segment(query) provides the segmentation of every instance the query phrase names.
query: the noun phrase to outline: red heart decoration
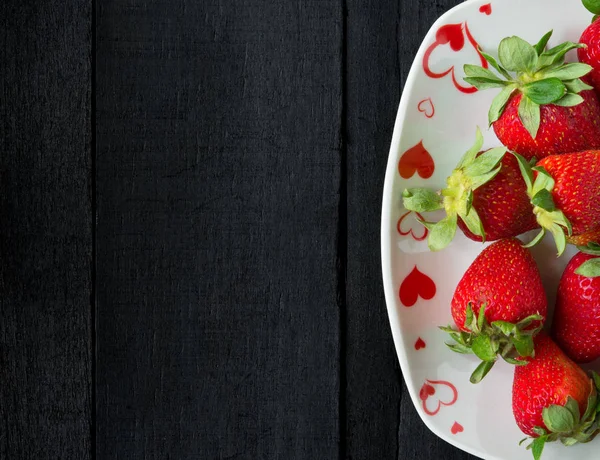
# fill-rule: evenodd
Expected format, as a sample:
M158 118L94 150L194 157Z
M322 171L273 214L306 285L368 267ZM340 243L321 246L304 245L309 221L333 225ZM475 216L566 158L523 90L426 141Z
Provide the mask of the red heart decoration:
M491 3L487 3L489 4L482 5L479 9L480 12L487 15L491 15L492 11L492 8Z
M463 49L465 45L465 36L475 51L479 55L481 66L488 69L488 63L479 51L479 45L470 32L467 23L447 24L442 26L437 30L435 41L429 46L424 55L423 60L423 68L426 75L431 78L438 79L450 74L454 85L460 91L467 94L477 92L476 88L472 86L464 86L460 84L455 75L455 67L453 66L442 72L434 72L430 66L430 60L431 56L437 47L449 44L452 51L457 52Z
M436 42L439 44L450 44L451 49L454 51L460 51L464 47L465 41L463 32L462 28L462 24L448 24L440 27L436 33Z
M436 381L426 380L425 384L420 388L419 397L422 402L422 407L426 414L433 416L439 412L442 406L451 406L458 400L458 392L455 386L448 382L444 381ZM441 387L447 393L446 398L442 397L432 398L438 393L435 387ZM434 400L433 404L428 404L428 400Z
M423 401L427 401L427 399L435 394L435 390L432 386L427 383L421 387L421 391L419 391L419 398Z
M419 112L424 113L427 118L432 118L435 114L435 108L434 106L431 98L427 98L419 102L418 107L417 107Z
M397 229L400 235L404 236L411 235L415 241L422 241L426 239L428 234L428 229L421 224L417 219L424 220L423 216L419 213L413 213L412 211L408 211L400 217L397 225ZM410 219L407 218L414 216L416 218Z
M418 297L428 300L432 299L436 293L436 286L432 279L418 270L416 266L415 266L412 272L405 278L400 287L399 296L403 305L407 307L411 307L416 304Z
M414 346L417 351L422 349L426 347L426 345L425 341L421 338L419 337Z
M452 434L456 435L457 434L463 432L464 430L463 426L461 425L457 422L455 422L452 427L451 430Z
M421 178L426 179L430 178L433 174L435 169L435 164L429 152L425 148L422 140L420 142L403 153L399 162L399 172L402 178L407 179L412 177L417 171Z

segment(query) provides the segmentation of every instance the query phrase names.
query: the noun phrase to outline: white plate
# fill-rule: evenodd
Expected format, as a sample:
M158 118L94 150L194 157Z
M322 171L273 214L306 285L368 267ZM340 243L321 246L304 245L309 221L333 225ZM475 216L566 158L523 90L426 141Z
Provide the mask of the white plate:
M421 186L440 188L463 153L473 144L477 125L485 132L486 148L500 145L492 130L487 130L487 111L496 91L471 92L462 80L464 63L481 63L475 43L495 56L500 39L515 34L534 44L550 29L555 29L549 47L567 40L577 41L592 17L577 0L500 0L496 1L470 0L454 8L439 19L428 33L416 56L404 89L394 130L385 181L382 216L382 261L385 292L392 332L403 374L415 407L426 425L437 435L457 447L485 459L532 459L531 452L517 444L524 436L515 424L511 406L512 367L500 361L480 385L470 385L469 376L476 365L476 359L453 353L444 346L446 337L436 326L452 324L450 301L458 281L483 246L464 237L460 231L452 245L438 253L430 253L424 240L423 228L416 222L414 214L402 209L401 194L406 187ZM550 241L534 249L552 310L557 282L572 251L557 260ZM590 443L567 448L557 443L546 445L543 460L571 459L588 460L600 458L600 438ZM416 172L405 166L411 156L421 165Z

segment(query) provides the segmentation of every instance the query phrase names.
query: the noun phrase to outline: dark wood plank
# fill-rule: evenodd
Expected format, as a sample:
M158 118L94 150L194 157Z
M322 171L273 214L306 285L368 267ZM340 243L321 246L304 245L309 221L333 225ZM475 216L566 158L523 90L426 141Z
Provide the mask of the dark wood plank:
M0 391L0 459L91 459L92 374L91 369L91 277L92 255L91 150L91 0L22 2L15 0L0 1Z
M339 0L285 1L98 0L97 59L97 130L98 384L97 459L246 459L281 458L331 459L339 456L339 316L336 261L340 171L341 82L341 8Z
M347 71L348 219L348 241L346 359L347 379L346 401L347 421L347 457L356 460L386 460L399 459L448 460L473 458L432 435L420 419L403 384L389 326L380 273L380 218L382 190L392 132L402 88L419 45L436 18L461 1L457 0L383 0L375 2L347 0Z

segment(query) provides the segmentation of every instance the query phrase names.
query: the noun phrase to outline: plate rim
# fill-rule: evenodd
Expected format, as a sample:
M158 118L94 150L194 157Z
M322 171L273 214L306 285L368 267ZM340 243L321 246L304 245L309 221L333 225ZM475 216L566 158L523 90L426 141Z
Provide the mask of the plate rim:
M413 404L422 421L429 430L441 439L463 451L483 459L494 460L503 460L499 458L480 451L475 447L462 443L459 438L452 438L431 423L420 406L416 388L406 382L412 375L409 365L401 329L402 321L396 307L396 290L392 276L392 252L393 248L390 229L392 224L391 217L391 211L394 198L392 193L394 180L397 169L397 153L400 147L402 130L408 109L409 99L408 95L412 90L418 75L418 69L431 40L441 25L448 22L449 18L470 8L476 8L488 3L490 0L466 0L462 3L455 6L444 13L432 24L424 37L411 65L408 76L403 88L395 120L383 187L380 242L382 275L386 307L394 344L404 380Z

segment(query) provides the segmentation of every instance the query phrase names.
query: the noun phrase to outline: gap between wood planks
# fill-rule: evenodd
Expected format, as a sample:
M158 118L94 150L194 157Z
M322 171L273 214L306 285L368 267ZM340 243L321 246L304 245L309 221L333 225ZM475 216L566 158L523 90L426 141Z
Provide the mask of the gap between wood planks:
M348 237L347 166L347 40L347 0L341 0L342 20L342 41L340 50L341 56L340 62L341 96L342 102L341 106L339 144L340 168L339 203L337 259L338 282L337 295L339 310L340 328L339 332L340 336L340 371L339 410L340 442L339 456L340 460L345 460L347 451L347 422L346 399L347 373L346 353L347 343L347 304L346 291L347 269Z

